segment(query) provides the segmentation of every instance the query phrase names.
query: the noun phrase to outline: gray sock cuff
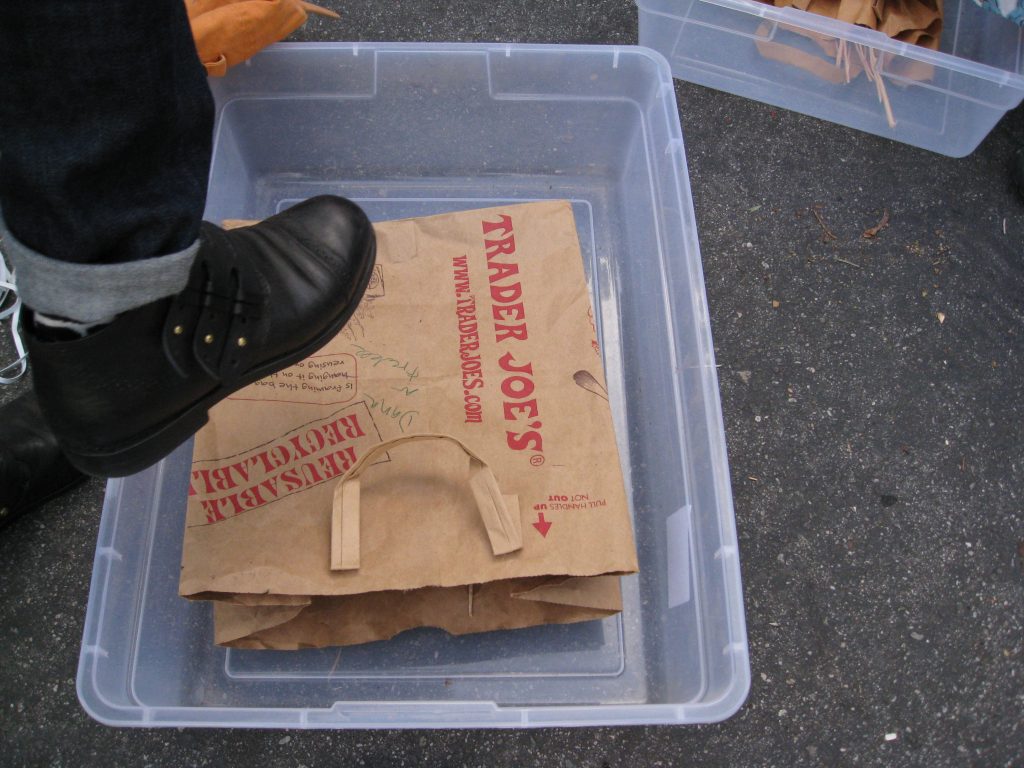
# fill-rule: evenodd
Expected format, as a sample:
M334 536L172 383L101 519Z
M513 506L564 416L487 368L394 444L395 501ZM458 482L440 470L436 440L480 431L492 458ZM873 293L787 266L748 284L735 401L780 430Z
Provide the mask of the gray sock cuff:
M83 264L60 261L41 254L19 242L9 231L0 214L0 242L15 271L18 289L25 305L38 312L67 318L83 323L104 323L121 313L177 293L184 289L199 245L198 239L180 252L136 261L113 264Z

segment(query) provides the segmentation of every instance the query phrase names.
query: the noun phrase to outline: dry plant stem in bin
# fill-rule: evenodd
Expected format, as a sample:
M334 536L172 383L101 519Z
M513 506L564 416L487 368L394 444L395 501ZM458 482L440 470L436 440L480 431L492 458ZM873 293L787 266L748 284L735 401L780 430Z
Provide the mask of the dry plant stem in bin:
M856 43L852 43L862 67L868 80L875 84L877 96L884 109L887 122L891 129L897 125L884 81L881 75L882 56L873 49L867 48L867 54L865 54L865 46ZM843 39L838 41L835 63L837 68L843 69L847 83L851 82L850 59L847 40Z

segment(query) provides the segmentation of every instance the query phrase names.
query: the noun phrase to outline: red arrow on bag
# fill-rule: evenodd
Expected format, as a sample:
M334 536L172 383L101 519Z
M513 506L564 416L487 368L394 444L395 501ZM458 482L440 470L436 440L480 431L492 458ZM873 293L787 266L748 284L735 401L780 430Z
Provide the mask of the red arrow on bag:
M547 534L552 524L551 522L546 521L543 512L538 512L538 520L532 524L544 538Z

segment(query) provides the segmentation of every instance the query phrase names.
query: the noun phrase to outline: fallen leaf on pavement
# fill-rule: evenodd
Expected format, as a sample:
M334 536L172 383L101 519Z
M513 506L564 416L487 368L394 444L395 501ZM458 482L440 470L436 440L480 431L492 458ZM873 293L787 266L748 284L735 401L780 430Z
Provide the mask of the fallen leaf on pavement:
M883 210L883 214L878 224L865 230L862 234L862 238L873 238L878 235L879 232L888 227L890 218L890 214L887 208Z

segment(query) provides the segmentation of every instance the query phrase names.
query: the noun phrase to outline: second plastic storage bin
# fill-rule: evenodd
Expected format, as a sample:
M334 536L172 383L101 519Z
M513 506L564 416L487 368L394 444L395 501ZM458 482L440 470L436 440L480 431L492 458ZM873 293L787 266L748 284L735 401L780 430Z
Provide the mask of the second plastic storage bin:
M663 58L645 49L559 46L337 44L276 46L213 83L218 110L207 219L260 218L305 197L332 192L355 198L377 221L542 198L572 200L598 323L620 449L637 537L641 572L623 581L624 613L602 621L455 637L426 628L360 647L284 652L215 648L209 604L188 602L177 595L190 445L142 474L109 483L99 534L78 675L79 697L90 715L109 724L147 726L313 727L501 727L630 723L691 723L724 719L740 706L748 690L749 674L736 537L716 375L693 211L671 75Z
M944 0L944 23L939 52L892 40L881 33L795 9L779 8L753 0L639 0L639 42L666 55L676 77L817 117L955 157L970 154L1003 115L1024 99L1024 34L1017 25L967 0ZM880 77L891 108L888 115L876 87L863 73L846 82L845 66L830 68L824 48L842 44L852 61L869 60ZM798 59L805 62L815 58L817 75L790 62ZM764 56L764 51L789 58L782 61Z

